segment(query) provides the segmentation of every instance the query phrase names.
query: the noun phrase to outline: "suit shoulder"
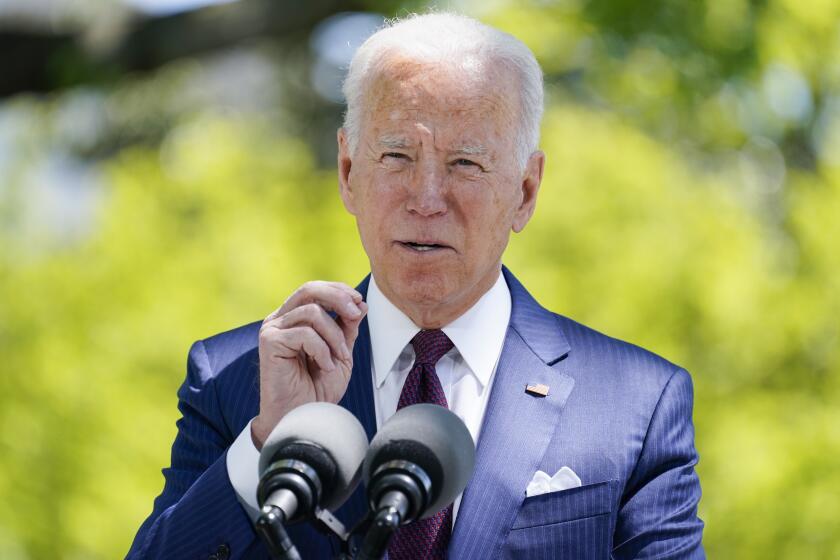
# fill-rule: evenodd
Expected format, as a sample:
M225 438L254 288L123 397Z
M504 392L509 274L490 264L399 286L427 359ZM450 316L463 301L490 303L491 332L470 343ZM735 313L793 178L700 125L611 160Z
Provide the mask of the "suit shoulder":
M190 352L191 385L198 391L211 384L215 390L210 391L220 408L227 435L232 439L258 411L259 395L259 362L258 353L259 331L262 321L257 321L206 338L195 342Z
M214 377L228 369L233 365L244 360L255 359L258 346L259 331L262 321L256 321L211 336L200 340L193 344L191 355L200 349L206 356L209 376Z
M577 363L587 365L586 369L601 375L606 375L635 384L654 385L661 389L676 372L684 371L682 367L651 351L632 343L612 337L564 316L555 313L559 327L567 338L571 349L570 357Z

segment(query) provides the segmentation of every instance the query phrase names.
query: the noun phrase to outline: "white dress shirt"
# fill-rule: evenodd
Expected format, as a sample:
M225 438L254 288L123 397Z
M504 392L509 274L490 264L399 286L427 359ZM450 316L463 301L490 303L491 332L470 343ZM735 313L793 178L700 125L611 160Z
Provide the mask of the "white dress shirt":
M436 369L450 410L463 420L476 444L510 318L511 306L510 292L501 272L493 287L481 297L475 305L442 329L454 344L453 348L438 361ZM377 429L396 411L403 385L414 362L414 351L410 341L421 329L383 295L371 275L367 294L368 312L367 316L372 350L371 372L373 383L373 396ZM226 461L230 480L240 502L254 520L258 514L256 491L259 480L258 467L259 453L253 444L250 421L229 448ZM457 515L461 497L454 501L453 518Z

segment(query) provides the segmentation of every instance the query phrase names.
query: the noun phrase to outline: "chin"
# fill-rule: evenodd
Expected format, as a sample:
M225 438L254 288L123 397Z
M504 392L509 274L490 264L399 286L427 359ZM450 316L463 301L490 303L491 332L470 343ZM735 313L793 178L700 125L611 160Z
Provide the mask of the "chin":
M401 268L396 274L392 275L391 282L392 289L399 298L414 305L433 305L443 302L448 298L453 287L453 283L449 274L436 270L425 270L409 268Z

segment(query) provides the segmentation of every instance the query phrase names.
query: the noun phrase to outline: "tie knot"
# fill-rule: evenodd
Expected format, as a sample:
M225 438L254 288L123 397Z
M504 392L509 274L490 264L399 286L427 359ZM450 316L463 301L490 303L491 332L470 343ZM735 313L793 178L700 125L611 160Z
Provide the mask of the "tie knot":
M442 356L455 346L445 333L441 330L435 330L422 330L413 337L411 343L415 351L415 364L426 364L434 366Z

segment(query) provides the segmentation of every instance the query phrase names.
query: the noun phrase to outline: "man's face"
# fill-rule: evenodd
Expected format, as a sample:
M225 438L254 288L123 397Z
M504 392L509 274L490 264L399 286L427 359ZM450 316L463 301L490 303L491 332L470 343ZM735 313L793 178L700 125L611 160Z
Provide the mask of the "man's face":
M475 303L495 283L511 230L520 231L532 215L545 157L540 151L531 157L524 170L516 159L515 143L519 116L518 93L511 76L497 71L468 76L435 66L393 61L370 85L356 152L351 154L343 130L339 132L339 171L342 198L348 210L356 216L360 235L378 285L386 296L423 328L436 328L453 320Z

